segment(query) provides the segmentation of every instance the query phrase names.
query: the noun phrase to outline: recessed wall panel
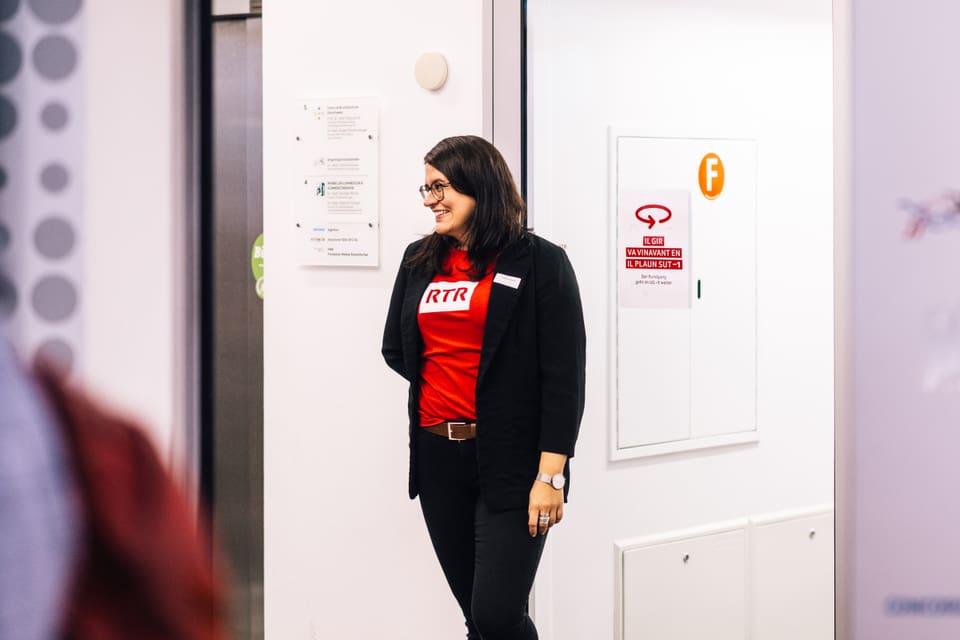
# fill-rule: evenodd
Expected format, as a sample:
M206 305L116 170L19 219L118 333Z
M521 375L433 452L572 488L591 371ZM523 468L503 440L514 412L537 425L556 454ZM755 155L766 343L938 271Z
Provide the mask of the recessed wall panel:
M745 531L741 529L712 535L705 535L668 543L629 550L623 554L623 640L677 639L743 640L746 634L745 563Z
M751 587L754 605L752 613L754 636L758 640L831 640L834 636L833 598L834 590L833 551L834 545L832 513L826 513L816 516L768 522L756 522L751 532Z
M757 144L755 140L726 138L671 138L650 136L634 130L614 128L610 132L611 192L610 244L612 327L615 338L612 372L616 379L614 457L650 455L652 445L669 445L671 451L716 446L718 437L738 436L751 440L757 429Z

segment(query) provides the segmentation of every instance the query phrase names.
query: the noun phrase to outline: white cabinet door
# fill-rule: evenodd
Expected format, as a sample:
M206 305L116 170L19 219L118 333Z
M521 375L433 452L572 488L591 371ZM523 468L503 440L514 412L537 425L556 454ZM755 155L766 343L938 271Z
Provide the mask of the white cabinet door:
M756 430L757 293L756 190L756 142L747 140L725 140L719 150L728 168L723 194L714 201L709 201L697 193L692 211L692 269L693 291L691 311L691 439ZM705 143L700 152L714 150Z
M690 383L690 314L688 310L666 309L634 310L619 310L619 326L631 328L616 335L618 342L617 408L619 417L619 428L617 432L617 445L620 449L689 439L691 414Z
M611 269L617 275L611 298L615 320L611 373L614 379L615 458L651 455L756 440L757 372L757 142L749 139L652 138L612 127L611 132L611 161L617 175L611 197L616 204L610 228ZM723 191L710 199L698 184L697 165L712 155L723 161L725 176ZM642 209L660 206L666 217L640 217ZM670 260L634 259L630 256L654 257L658 252L676 252Z
M746 634L745 531L741 529L727 532L700 536L680 541L627 550L623 555L623 640L743 640Z
M752 585L754 605L753 618L754 640L831 640L834 636L834 609L833 518L831 514L815 516L765 524L758 522L752 532Z

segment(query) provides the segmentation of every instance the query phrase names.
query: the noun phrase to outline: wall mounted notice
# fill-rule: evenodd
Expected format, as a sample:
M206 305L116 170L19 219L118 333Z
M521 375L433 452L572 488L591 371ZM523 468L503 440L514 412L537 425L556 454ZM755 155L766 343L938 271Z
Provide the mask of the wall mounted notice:
M619 192L618 210L620 267L619 282L619 304L626 307L663 308L690 308L690 194L686 191L651 191L624 189Z
M379 106L374 98L335 98L296 101L293 137L296 184L294 188L292 225L298 236L301 265L328 266L378 266L379 255Z

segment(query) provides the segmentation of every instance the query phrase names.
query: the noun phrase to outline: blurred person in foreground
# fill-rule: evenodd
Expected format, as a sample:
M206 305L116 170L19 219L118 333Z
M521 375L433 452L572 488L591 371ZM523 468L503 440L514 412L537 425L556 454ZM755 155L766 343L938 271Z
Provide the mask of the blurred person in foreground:
M208 550L197 527L187 500L173 481L141 429L109 414L67 383L55 367L40 361L30 373L20 364L0 325L0 640L48 640L58 638L83 640L226 639L224 602Z

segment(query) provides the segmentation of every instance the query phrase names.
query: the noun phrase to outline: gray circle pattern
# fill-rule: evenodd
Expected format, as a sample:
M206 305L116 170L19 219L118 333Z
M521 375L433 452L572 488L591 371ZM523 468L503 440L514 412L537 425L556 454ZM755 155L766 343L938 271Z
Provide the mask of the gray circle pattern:
M13 79L19 72L22 64L22 52L19 44L12 36L5 32L0 31L0 84L6 83Z
M17 121L17 114L16 109L12 102L4 96L0 94L0 141L8 135L15 129Z
M77 74L80 54L77 43L67 34L46 32L35 44L23 42L20 38L23 32L17 27L10 26L11 32L0 28L0 87L15 81L61 81ZM41 319L53 323L66 322L77 315L79 304L79 288L67 275L42 275L32 286L14 281L0 269L0 319L15 315L21 300ZM61 131L69 125L73 116L70 96L58 96L45 104L39 114L39 122L33 120L36 113L32 108L28 117L9 96L0 94L0 142L18 130L37 132L37 126L50 132ZM32 242L35 254L51 260L61 260L76 252L79 248L75 221L61 215L46 215L34 228ZM76 19L82 10L83 0L0 0L0 24L7 26L7 21L28 10L40 23L53 30ZM42 190L47 193L61 193L72 181L69 161L55 155L41 170L38 183L30 191ZM48 337L37 349L37 354L70 372L76 365L76 353L70 335ZM15 243L32 244L22 241L20 228L0 221L0 256ZM5 188L8 176L5 166L0 166L0 191Z
M46 128L52 131L56 131L62 129L67 123L69 119L69 114L67 108L61 102L51 102L44 107L41 113L41 121Z
M20 0L0 0L0 21L8 20L14 16L19 8Z
M46 23L54 25L58 24L62 24L73 18L79 11L81 4L81 0L28 0L28 4L37 18Z
M74 249L76 237L73 227L66 219L59 217L49 217L40 223L35 230L34 239L37 250L43 256L50 259L60 259L68 255Z
M72 42L63 36L57 35L50 35L41 39L33 49L33 64L40 75L49 80L62 80L73 72L77 63L77 52Z
M54 193L61 191L66 187L69 181L69 174L66 168L62 164L55 163L46 166L41 173L41 183L45 190L49 192Z
M0 271L0 319L11 317L16 309L18 298L17 292L13 283Z
M39 346L37 350L37 356L60 367L68 374L73 368L74 362L74 352L71 346L66 342L60 339L55 338L46 341Z
M34 310L40 318L50 322L60 322L69 318L77 308L77 293L73 283L61 276L46 276L39 281L33 289L32 302Z

